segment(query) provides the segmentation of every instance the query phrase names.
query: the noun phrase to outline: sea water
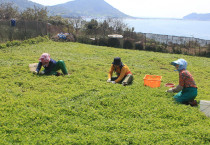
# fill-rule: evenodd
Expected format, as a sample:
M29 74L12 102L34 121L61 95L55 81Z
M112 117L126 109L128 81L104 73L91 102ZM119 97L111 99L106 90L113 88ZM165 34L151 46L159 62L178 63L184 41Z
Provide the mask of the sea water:
M210 40L210 21L201 21L191 20L173 19L124 19L123 22L127 24L129 28L130 28L134 27L134 31L137 32L148 33L159 34L176 36L187 37L200 38L198 39Z

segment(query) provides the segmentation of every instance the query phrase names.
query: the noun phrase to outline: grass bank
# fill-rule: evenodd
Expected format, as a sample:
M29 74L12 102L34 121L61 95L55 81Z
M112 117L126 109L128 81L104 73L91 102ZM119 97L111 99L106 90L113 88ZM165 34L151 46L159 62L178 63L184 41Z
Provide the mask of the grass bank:
M188 69L194 77L198 88L198 93L197 100L210 100L209 84L210 68L210 59L206 58L182 55L120 49L87 45L76 43L72 43L52 42L50 41L32 45L22 45L0 49L0 63L1 67L0 76L1 83L0 90L0 144L210 144L210 119L200 112L198 107L192 107L175 103L172 98L173 94L166 94L164 84L169 82L178 84L178 74L170 64L170 62L179 58L185 58L188 62ZM56 60L63 59L71 75L62 77L50 76L40 76L34 75L29 71L28 64L38 62L39 56L44 52L50 53L52 58ZM121 57L123 62L128 65L134 75L134 81L132 85L124 87L122 85L106 83L108 71L113 60L117 56ZM163 76L160 88L151 88L143 86L143 78L147 74Z

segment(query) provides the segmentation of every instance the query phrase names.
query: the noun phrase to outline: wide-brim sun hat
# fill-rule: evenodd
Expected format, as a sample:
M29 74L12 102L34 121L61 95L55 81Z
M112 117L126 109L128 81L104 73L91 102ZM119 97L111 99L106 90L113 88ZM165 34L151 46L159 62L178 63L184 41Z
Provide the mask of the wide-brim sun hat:
M178 60L171 62L171 66L172 64L174 66L179 65L178 71L179 70L186 69L187 67L187 61L183 59L178 59Z

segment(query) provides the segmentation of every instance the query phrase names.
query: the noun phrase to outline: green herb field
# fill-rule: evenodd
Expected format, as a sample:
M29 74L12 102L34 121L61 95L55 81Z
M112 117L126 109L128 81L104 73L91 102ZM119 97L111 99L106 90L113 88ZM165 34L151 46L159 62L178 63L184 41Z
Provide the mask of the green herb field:
M197 100L210 100L210 58L173 54L159 53L144 51L120 49L108 47L104 47L74 43L66 43L49 41L31 45L27 44L0 49L0 123L0 144L95 144L99 145L106 144L188 144L210 144L210 119L200 112L199 107L193 107L176 103L172 98L173 94L164 92L168 89L163 84L170 83L178 84L178 72L173 71L175 68L169 62L182 58L188 61L188 69L195 79L198 89L198 93ZM34 63L38 63L39 56L45 52L49 53L55 61L63 59L71 76L45 76L33 75L29 70L29 64ZM119 84L112 84L106 82L109 69L114 57L121 57L123 63L127 64L134 76L134 80L133 84L125 87ZM162 76L161 87L157 88L145 87L143 78L146 74Z

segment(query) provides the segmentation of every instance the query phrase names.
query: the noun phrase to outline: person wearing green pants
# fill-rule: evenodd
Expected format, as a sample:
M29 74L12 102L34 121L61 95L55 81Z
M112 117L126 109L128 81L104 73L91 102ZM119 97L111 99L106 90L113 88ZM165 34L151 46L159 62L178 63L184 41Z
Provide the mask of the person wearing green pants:
M51 58L50 59L50 54L46 53L43 53L39 59L39 62L35 72L34 73L34 74L49 75L54 75L58 76L62 74L56 71L61 70L64 75L68 75L68 72L65 65L64 61L62 60L57 61L57 62ZM42 71L40 72L42 65L45 68L44 71Z
M178 70L179 74L179 85L175 87L168 90L166 91L170 93L177 92L179 92L174 96L173 97L177 102L188 105L189 103L192 106L197 106L197 101L195 99L197 95L197 87L195 83L194 79L189 71L186 70L187 66L187 61L183 59L179 59L170 63L172 64L171 65L175 66L177 72Z

